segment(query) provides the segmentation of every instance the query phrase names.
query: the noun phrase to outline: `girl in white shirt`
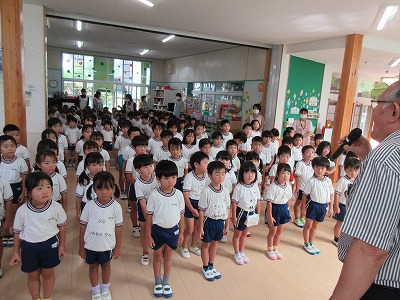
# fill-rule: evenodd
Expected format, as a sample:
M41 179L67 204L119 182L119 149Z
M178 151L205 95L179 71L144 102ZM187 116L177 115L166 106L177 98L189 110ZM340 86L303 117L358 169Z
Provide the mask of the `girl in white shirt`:
M199 150L197 145L196 140L195 134L193 129L186 129L184 132L183 140L182 145L182 155L186 160L190 161L190 157L191 157L193 153Z

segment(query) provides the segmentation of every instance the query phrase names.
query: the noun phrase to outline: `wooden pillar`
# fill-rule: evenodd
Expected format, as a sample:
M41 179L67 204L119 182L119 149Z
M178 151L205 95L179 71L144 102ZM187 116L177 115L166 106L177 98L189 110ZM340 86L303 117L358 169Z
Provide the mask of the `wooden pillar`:
M355 97L358 79L358 70L362 47L363 35L357 34L353 34L347 36L342 69L339 93L337 102L331 146L332 144L332 154L339 146L340 137L346 136L349 132L350 128ZM331 177L334 181L337 177L337 169L332 175Z
M261 108L262 108L260 113L265 119L266 113L266 102L267 92L269 80L270 71L271 59L271 55L272 49L267 49L265 67L264 76L264 80L263 84L264 86L262 92L262 97ZM266 128L262 128L262 131L266 130Z
M2 52L3 75L4 85L4 102L5 124L12 123L18 126L21 130L20 137L20 144L27 145L26 114L26 107L24 90L22 58L23 58L23 37L22 14L22 0L1 0L1 8Z

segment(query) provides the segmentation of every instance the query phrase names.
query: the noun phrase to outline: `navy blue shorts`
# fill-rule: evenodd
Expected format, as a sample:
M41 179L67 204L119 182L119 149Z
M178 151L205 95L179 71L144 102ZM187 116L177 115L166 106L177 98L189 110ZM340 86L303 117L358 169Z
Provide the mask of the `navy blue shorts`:
M277 226L285 224L289 222L290 220L290 213L289 208L287 203L285 204L276 204L272 203L272 216L275 220L274 226Z
M343 222L346 214L346 205L345 205L341 203L339 203L340 212L339 214L335 214L334 213L333 218L338 221Z
M186 205L185 206L184 217L187 218L195 218L197 221L198 217L194 217L192 213ZM194 209L199 210L198 207L199 200L194 200L189 198L190 202Z
M19 204L18 199L19 201L19 198L22 193L22 182L18 182L20 183L14 183L10 184L13 194L12 204Z
M104 251L100 252L91 250L85 248L86 255L86 259L85 260L87 264L94 264L98 263L99 264L103 264L109 262L112 258L112 250Z
M302 201L303 191L301 190L298 191L298 195L297 199L298 201ZM308 194L307 198L307 201L310 200L310 196Z
M103 148L108 151L112 151L113 150L112 143L112 142L107 141L103 141Z
M123 157L122 155L119 155L117 160L120 170L122 170L123 166L123 160L124 162Z
M205 243L209 243L213 241L218 241L222 239L224 230L225 222L224 220L219 219L217 220L209 218L205 218L204 224L203 228L204 234L202 241Z
M81 204L81 214L83 210L86 204L87 203L82 201Z
M179 177L179 179L178 177L175 185L175 188L182 192L183 192L183 183L184 177Z
M175 250L177 249L178 241L179 229L178 225L175 226L171 228L163 228L155 224L153 224L151 232L152 237L154 241L155 245L152 250L157 250L159 249L165 244L169 247Z
M310 200L307 202L306 209L306 218L317 221L318 222L323 222L327 211L327 208L328 204L321 204Z
M255 213L255 211L253 211L249 212L239 207L237 207L236 212L236 216L238 220L237 225L234 225L234 228L240 231L244 231L247 227L247 225L245 225L245 223L247 219L247 215L251 215Z
M137 202L137 209L138 221L142 222L146 222L146 219L144 214L143 213L141 206L140 207L140 201L144 201L146 200L142 200L138 201Z
M78 155L78 164L83 160L83 156Z
M71 151L75 151L76 145L70 145L72 146L68 146L68 150Z
M37 243L32 243L22 240L21 241L21 253L22 263L21 270L26 273L30 273L42 268L47 269L53 268L60 264L60 259L58 251L59 241L57 235L45 241Z
M137 197L136 196L134 184L130 184L129 187L128 196L128 200L131 201L137 201Z

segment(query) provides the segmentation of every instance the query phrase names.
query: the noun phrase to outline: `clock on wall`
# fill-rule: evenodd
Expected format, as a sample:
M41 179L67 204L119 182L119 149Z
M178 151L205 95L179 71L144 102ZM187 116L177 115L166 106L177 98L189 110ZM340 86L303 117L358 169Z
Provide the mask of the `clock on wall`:
M50 80L49 82L49 86L52 88L56 88L58 86L58 82L55 80Z

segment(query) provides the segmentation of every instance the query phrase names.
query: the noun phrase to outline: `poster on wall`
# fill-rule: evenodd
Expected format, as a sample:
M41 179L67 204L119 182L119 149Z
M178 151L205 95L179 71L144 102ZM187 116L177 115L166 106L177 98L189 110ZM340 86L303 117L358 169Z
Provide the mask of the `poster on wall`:
M246 81L244 87L244 91L242 111L242 123L246 123L249 118L249 117L253 112L253 105L256 104L262 104L262 93L264 88L264 84L263 81Z

